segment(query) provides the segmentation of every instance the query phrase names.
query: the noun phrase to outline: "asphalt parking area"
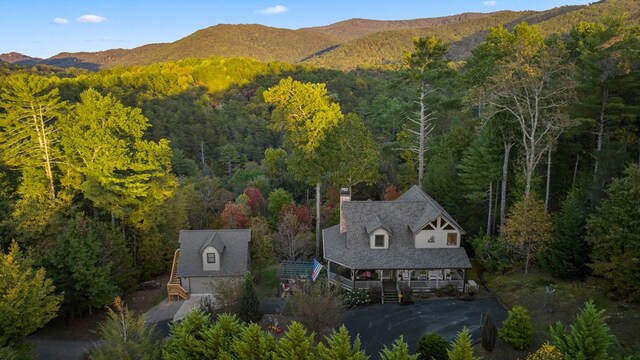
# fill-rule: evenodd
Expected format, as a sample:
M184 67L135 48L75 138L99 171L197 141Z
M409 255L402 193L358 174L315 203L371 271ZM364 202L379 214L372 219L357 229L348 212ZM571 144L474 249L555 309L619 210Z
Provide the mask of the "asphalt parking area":
M465 326L469 328L474 342L480 339L479 329L482 315L485 311L490 310L494 322L498 327L506 319L507 313L493 296L469 301L462 301L454 299L432 299L408 305L390 304L377 304L351 310L347 313L344 323L353 338L359 334L363 349L373 359L377 358L379 353L384 346L391 347L392 343L401 335L407 343L412 353L416 351L419 338L425 333L434 332L438 333L448 340L453 341L457 335Z

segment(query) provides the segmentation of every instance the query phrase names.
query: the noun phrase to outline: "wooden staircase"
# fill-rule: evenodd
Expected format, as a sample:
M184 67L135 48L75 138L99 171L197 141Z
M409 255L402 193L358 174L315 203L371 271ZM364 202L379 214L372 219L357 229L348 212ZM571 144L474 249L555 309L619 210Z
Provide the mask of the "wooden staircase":
M180 249L177 249L174 254L174 256L171 274L167 287L169 301L171 301L174 296L179 300L181 299L185 300L189 298L189 293L181 286L181 282L177 275L178 263L180 255Z

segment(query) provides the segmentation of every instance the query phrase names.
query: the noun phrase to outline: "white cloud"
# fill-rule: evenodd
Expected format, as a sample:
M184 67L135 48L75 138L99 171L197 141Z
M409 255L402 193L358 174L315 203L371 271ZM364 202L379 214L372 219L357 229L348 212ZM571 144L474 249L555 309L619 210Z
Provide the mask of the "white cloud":
M288 8L282 5L278 5L270 7L269 7L265 9L257 11L255 12L260 13L266 15L272 15L284 13L288 11Z
M53 23L61 25L64 25L69 23L69 20L62 18L57 17L53 19Z
M498 3L497 2L496 0L487 0L489 1L485 1L484 0L483 5L488 6L494 6Z
M77 22L92 23L99 23L103 22L107 19L106 18L101 16L88 14L87 15L83 15L77 18L76 19Z

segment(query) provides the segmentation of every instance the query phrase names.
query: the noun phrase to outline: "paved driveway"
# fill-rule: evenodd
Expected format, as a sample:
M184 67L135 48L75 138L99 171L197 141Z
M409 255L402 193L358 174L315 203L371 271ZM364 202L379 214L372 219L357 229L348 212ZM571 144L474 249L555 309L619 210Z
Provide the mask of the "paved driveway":
M435 331L450 341L454 340L459 332L465 326L470 329L473 341L480 339L479 328L482 314L490 309L494 322L498 326L506 317L506 312L493 297L469 301L461 301L453 299L432 299L408 305L390 304L377 304L349 311L344 322L351 335L360 334L363 349L374 360L385 344L388 348L401 335L408 344L412 353L416 352L418 340L422 334Z

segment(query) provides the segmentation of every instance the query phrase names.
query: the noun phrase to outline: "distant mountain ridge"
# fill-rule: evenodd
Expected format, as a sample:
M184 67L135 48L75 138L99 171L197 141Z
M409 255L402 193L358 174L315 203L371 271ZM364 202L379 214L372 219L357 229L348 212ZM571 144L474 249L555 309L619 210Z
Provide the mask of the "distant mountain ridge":
M275 28L254 24L231 25L223 24L208 27L171 43L148 44L132 49L114 49L96 52L61 53L46 59L36 58L17 53L0 54L0 61L29 66L43 64L64 67L76 67L94 70L119 66L133 66L191 58L206 58L211 56L252 58L263 62L278 61L290 63L300 63L332 68L349 69L360 67L376 67L400 63L403 52L411 49L413 37L433 35L451 43L450 58L458 60L468 57L471 50L485 38L489 28L503 24L508 28L523 21L538 25L545 34L569 32L580 20L597 21L606 16L626 13L632 23L637 24L640 17L640 0L603 0L589 5L565 6L544 11L504 11L489 13L467 13L444 17L389 21L361 19L351 19L324 26L305 28L295 30Z

